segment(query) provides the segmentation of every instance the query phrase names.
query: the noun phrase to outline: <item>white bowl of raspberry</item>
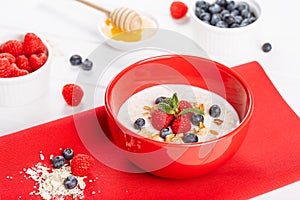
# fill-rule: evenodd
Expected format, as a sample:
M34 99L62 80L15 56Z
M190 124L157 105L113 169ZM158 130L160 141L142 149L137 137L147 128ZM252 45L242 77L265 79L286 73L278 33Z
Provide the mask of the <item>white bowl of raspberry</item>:
M0 39L0 106L6 107L21 106L32 102L40 97L47 92L49 86L50 70L50 62L52 55L50 46L46 40L40 35L35 33L27 32L25 33L3 34Z
M217 60L234 64L239 64L249 60L255 60L256 56L261 52L261 45L265 42L262 33L262 25L263 15L262 8L258 2L254 0L195 0L191 6L190 13L192 20L193 38L208 54L212 58Z

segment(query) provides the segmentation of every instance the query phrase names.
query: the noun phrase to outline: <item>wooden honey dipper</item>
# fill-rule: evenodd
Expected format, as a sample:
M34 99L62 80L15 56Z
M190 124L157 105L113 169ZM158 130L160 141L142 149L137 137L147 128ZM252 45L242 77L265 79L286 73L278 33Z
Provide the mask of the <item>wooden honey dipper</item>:
M115 9L116 10L111 11L99 6L85 0L77 0L77 1L95 9L96 9L106 14L109 19L110 17L111 22L121 30L127 32L128 32L136 30L141 29L142 25L142 19L140 15L135 11L131 9L123 7Z

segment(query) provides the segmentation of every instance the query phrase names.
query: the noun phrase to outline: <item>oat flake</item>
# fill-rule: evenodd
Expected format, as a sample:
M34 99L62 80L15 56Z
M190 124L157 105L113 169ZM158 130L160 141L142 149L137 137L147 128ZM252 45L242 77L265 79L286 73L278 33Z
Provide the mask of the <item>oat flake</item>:
M81 177L76 177L78 181L78 186L73 189L66 189L63 183L66 178L71 175L71 171L70 166L66 165L59 169L51 169L39 163L33 167L26 170L26 174L37 183L38 187L36 191L32 191L29 195L39 195L45 200L55 199L56 200L63 200L65 196L71 196L74 198L84 199L84 190L86 186L84 180L87 176Z

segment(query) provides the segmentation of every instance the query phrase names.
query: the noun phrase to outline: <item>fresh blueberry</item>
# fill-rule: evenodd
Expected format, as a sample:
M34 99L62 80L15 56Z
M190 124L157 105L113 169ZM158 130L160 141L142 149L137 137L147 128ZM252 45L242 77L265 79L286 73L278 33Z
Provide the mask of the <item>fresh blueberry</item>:
M195 10L195 14L199 19L201 14L201 13L206 12L204 10L198 7L197 6Z
M159 104L159 103L164 101L164 100L167 98L162 96L157 98L156 97L155 104Z
M200 19L203 21L210 21L211 15L211 14L207 12L204 12L200 14Z
M219 14L213 14L211 18L210 23L212 25L216 25L217 22L221 20L221 15Z
M219 13L222 9L220 5L216 4L212 4L209 8L210 13L212 14Z
M210 6L208 2L201 0L199 2L198 0L195 4L195 6L206 11L208 10L209 6Z
M70 61L71 65L81 65L82 63L82 57L81 56L76 54L77 55L73 55L70 57Z
M249 22L252 23L255 21L256 21L257 18L255 16L251 16L249 19Z
M191 121L193 125L198 126L199 126L199 123L202 122L203 123L204 122L204 118L203 115L196 113L194 113L191 118Z
M233 24L234 22L235 24L235 19L232 15L228 14L226 14L226 16L225 14L223 18L224 22L225 22L229 25Z
M54 168L60 168L64 166L65 162L65 158L62 156L55 156L52 160L52 164Z
M235 6L235 2L233 1L229 1L227 4L226 9L230 12L234 10L236 5Z
M221 28L227 28L228 26L228 24L226 22L222 21L218 21L215 26Z
M262 46L262 47L263 52L267 52L266 53L271 51L272 49L272 45L271 44L267 42L268 43L264 43Z
M250 7L248 3L244 2L238 2L236 8L240 11L244 10L245 9L249 10Z
M220 12L222 18L225 17L223 16L231 13L227 10L225 9Z
M240 27L242 27L246 26L250 24L250 22L248 18L245 18L245 20L244 18L240 24Z
M72 189L76 187L78 183L78 181L76 177L72 175L68 176L64 181L64 184L65 188L70 189Z
M230 14L235 17L236 15L237 17L240 13L240 11L236 9L235 9L231 11Z
M134 123L134 128L140 130L145 126L145 120L142 118L138 118Z
M201 22L208 23L206 24L211 25L209 21L202 20L204 21Z
M239 26L239 24L235 23L234 23L230 25L230 28L238 28Z
M163 139L164 138L168 135L173 134L173 132L171 128L169 127L168 127L161 129L160 134L160 135Z
M227 2L227 0L216 0L216 4L220 5L222 7L226 6Z
M235 16L235 21L238 25L239 24L243 21L243 18L239 15L237 16Z
M251 16L251 12L249 10L245 9L241 11L241 16L245 19L246 18L250 18Z
M210 116L215 118L220 116L221 112L221 110L220 106L219 106L215 104L216 105L212 105L209 109L209 112Z
M196 134L192 133L188 133L184 135L183 138L183 142L186 143L191 143L198 142L198 136Z
M74 156L74 152L71 148L68 148L64 149L63 153L62 153L64 158L67 160L71 160Z
M87 70L91 70L93 65L93 62L88 59L85 59L82 63L81 67L83 68L81 69Z

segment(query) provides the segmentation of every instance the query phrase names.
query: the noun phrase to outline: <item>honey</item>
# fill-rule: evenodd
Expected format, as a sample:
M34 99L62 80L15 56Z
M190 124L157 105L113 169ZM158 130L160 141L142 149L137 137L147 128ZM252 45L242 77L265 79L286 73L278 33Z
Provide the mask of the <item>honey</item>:
M123 31L113 24L111 20L107 18L102 28L103 33L108 37L114 40L126 42L137 42L147 38L147 37L152 36L154 32L154 28L158 28L156 22L152 19L145 16L142 16L143 23L141 29L136 30L128 32Z
M107 19L105 22L105 28L104 26L105 33L107 36L115 40L129 42L133 42L140 41L142 38L142 29L134 30L136 31L126 32L121 30L112 23L110 19Z

